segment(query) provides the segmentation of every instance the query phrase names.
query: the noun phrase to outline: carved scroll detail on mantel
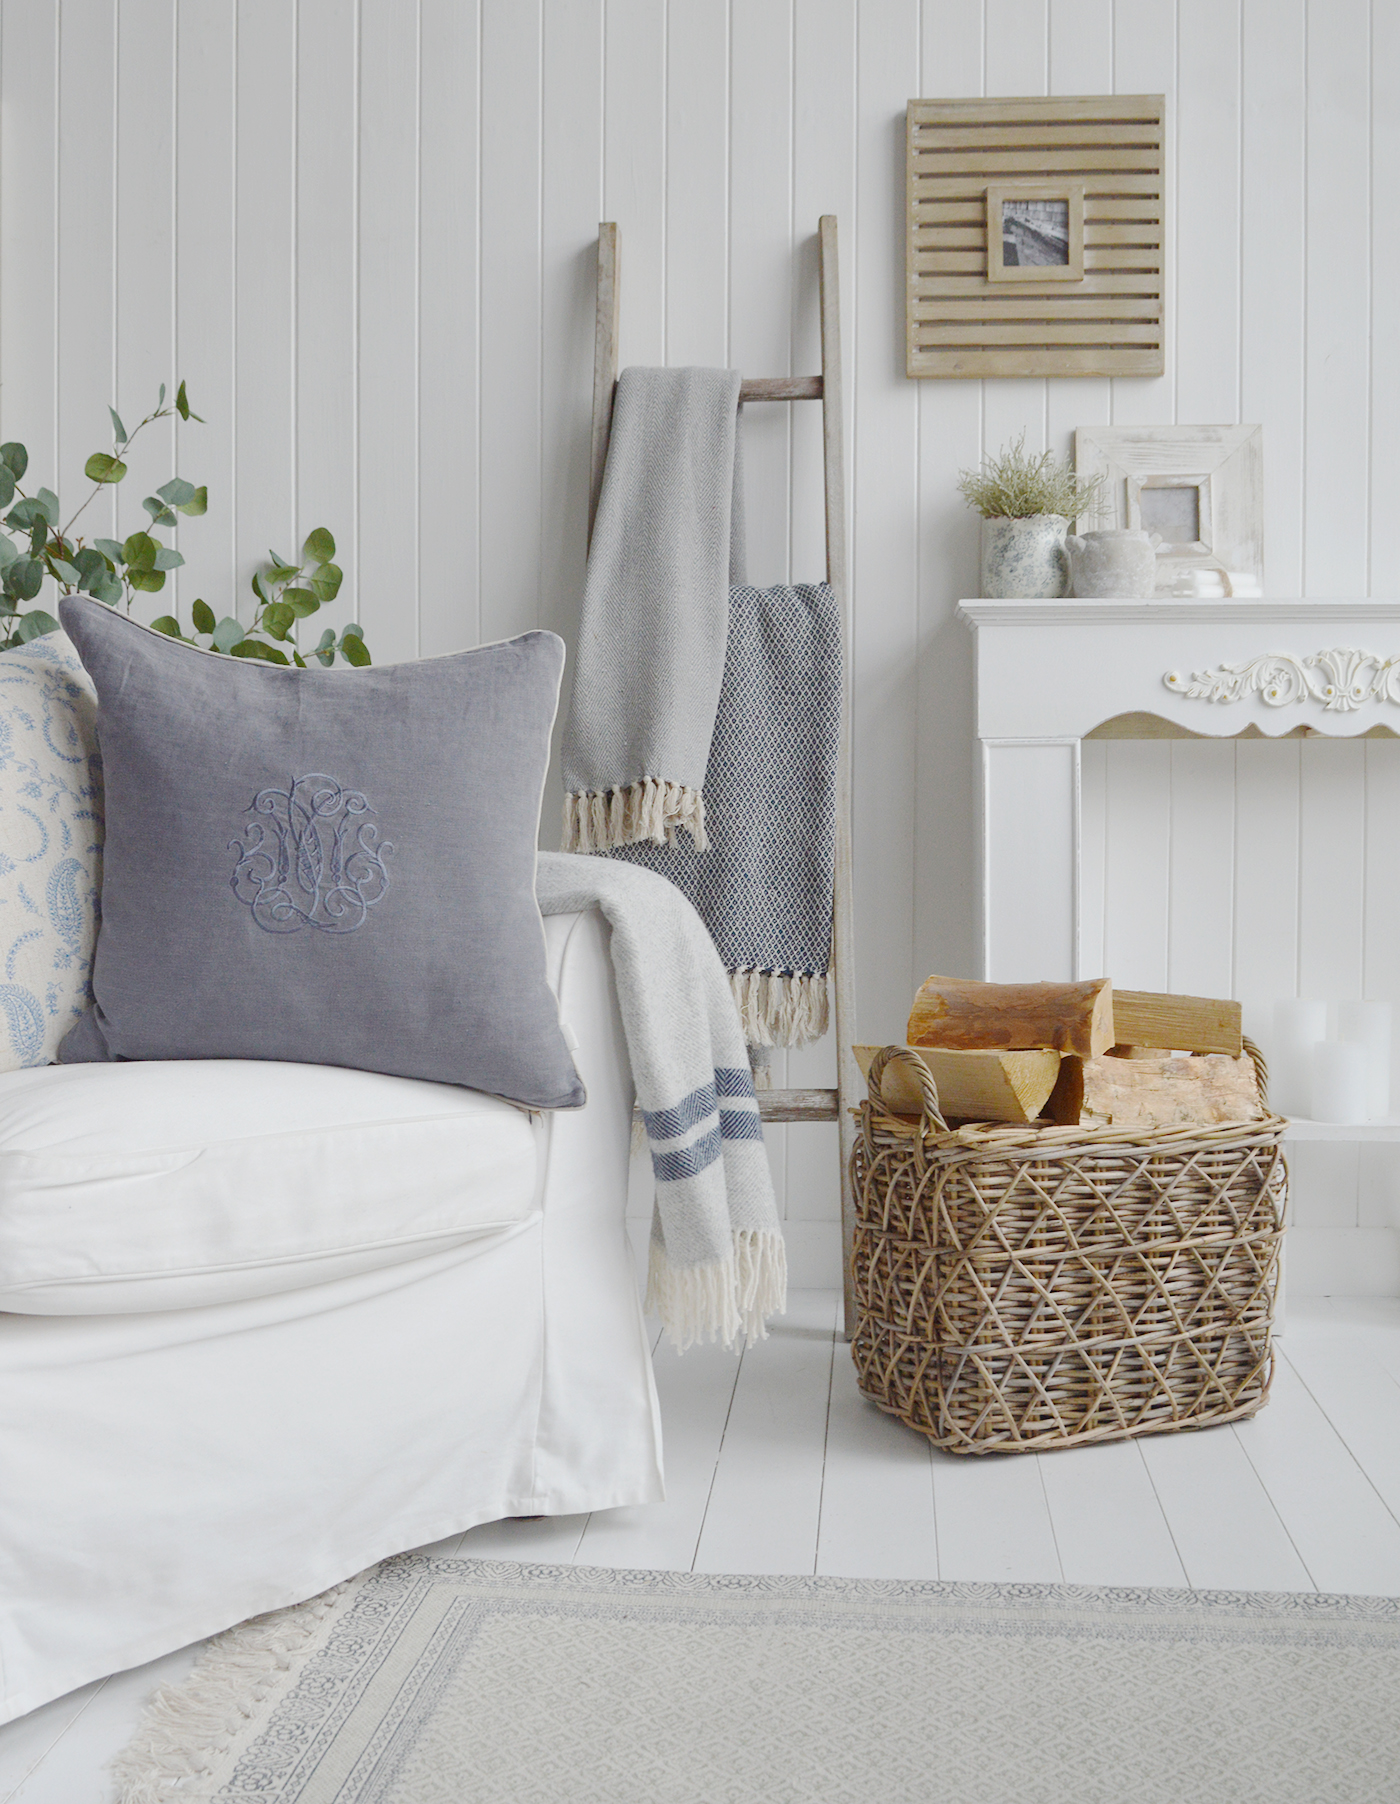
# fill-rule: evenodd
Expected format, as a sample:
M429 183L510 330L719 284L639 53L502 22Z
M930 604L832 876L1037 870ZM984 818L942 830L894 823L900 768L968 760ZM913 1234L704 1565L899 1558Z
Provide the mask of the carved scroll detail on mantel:
M1332 648L1300 659L1290 654L1269 654L1241 664L1221 664L1213 671L1194 672L1189 679L1172 670L1163 675L1165 687L1184 698L1220 703L1239 702L1255 692L1272 708L1315 700L1328 711L1351 712L1370 702L1400 703L1400 657L1384 658L1363 650Z

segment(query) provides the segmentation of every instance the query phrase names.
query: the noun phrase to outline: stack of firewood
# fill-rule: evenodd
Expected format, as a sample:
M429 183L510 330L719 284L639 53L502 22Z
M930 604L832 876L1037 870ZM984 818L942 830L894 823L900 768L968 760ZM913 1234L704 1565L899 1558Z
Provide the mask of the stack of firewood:
M982 1121L1147 1128L1258 1120L1264 1113L1253 1063L1242 1047L1240 1004L1234 1001L1113 989L1107 978L1072 984L1000 985L931 975L919 989L909 1019L906 1043L924 1059L937 1085L943 1113L950 1122ZM887 1068L882 1083L883 1102L894 1114L919 1114L919 1091L906 1066L896 1061ZM862 1069L867 1071L877 1047L854 1048Z

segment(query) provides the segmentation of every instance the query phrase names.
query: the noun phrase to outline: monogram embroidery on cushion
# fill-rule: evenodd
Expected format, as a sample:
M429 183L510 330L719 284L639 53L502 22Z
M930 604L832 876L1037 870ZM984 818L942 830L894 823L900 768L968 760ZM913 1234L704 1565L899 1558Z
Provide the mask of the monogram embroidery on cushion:
M228 848L239 854L230 883L236 897L249 906L258 925L270 933L291 933L307 927L341 935L361 928L370 909L389 890L390 878L385 861L393 852L392 843L382 840L366 797L319 772L291 779L287 787L261 789L246 812L251 817Z

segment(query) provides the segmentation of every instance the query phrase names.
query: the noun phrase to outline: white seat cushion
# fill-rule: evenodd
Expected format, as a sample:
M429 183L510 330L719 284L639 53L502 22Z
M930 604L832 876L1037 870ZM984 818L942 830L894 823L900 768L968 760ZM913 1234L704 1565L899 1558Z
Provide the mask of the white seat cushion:
M185 1308L289 1290L406 1260L517 1226L537 1211L537 1138L529 1115L509 1104L459 1087L339 1068L274 1062L184 1061L50 1067L0 1074L0 1310L33 1314L109 1314Z

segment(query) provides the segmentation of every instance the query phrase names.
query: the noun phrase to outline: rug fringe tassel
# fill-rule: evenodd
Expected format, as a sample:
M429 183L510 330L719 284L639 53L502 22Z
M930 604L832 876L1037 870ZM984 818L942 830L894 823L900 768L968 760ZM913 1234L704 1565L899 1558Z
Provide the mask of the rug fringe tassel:
M664 779L646 778L636 783L604 792L572 792L565 796L563 815L563 851L594 854L637 842L673 843L678 829L685 828L699 851L708 850L709 842L705 832L705 808L702 790Z
M733 1235L733 1251L729 1259L700 1266L678 1267L671 1264L661 1241L651 1240L645 1309L660 1316L668 1338L682 1351L697 1342L718 1337L728 1348L741 1332L751 1341L767 1338L766 1315L785 1312L787 1279L785 1248L781 1234L762 1230L736 1230Z
M830 1027L827 974L779 973L750 969L730 973L730 983L741 1017L746 1041L752 1046L802 1046L822 1038Z
M231 1751L258 1709L273 1693L289 1689L299 1672L301 1661L319 1640L327 1619L345 1607L365 1574L305 1602L251 1619L215 1637L198 1659L188 1680L156 1690L130 1743L108 1765L119 1788L120 1804L201 1804L222 1781Z

